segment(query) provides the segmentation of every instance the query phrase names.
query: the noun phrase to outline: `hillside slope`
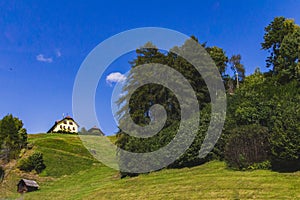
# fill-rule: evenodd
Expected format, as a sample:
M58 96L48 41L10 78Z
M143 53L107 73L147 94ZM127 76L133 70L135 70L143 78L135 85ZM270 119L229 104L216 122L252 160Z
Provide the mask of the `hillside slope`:
M75 173L87 169L96 164L100 164L89 152L82 144L81 140L77 135L63 134L38 134L36 135L30 135L29 142L34 144L35 149L43 153L46 166L47 166L41 175L42 176L47 176L58 177Z
M119 179L114 176L116 172L104 167L95 167L75 175L60 180L49 185L44 185L40 191L26 194L25 199L58 199L149 199L300 199L300 173L288 174L283 174L267 171L239 172L227 170L222 162L212 162L204 165L192 168L164 170L132 178Z
M228 170L223 162L211 162L197 167L178 169L169 169L138 176L139 177L119 179L118 172L103 165L95 160L82 145L78 137L74 135L65 135L53 134L49 135L42 134L38 135L30 136L30 142L34 143L36 149L44 153L47 168L40 176L30 175L37 180L42 188L38 191L23 195L25 199L127 199L230 199L300 199L300 172L292 173L279 173L266 170L261 170L244 172ZM10 197L15 198L19 196L14 190L17 179L28 174L22 174L17 170L13 170L10 176L11 183L2 186L0 198ZM13 191L6 191L10 189L14 187Z

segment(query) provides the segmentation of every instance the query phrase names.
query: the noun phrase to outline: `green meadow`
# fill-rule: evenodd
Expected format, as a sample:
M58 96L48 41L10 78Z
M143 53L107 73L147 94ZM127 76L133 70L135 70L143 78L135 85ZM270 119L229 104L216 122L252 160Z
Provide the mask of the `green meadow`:
M290 173L280 173L267 170L243 171L236 171L228 169L224 162L216 161L210 162L197 167L177 169L166 169L156 172L140 175L136 177L120 179L118 171L108 168L93 158L93 157L82 144L78 136L74 135L50 134L39 134L37 135L29 135L29 141L34 144L33 150L38 150L44 154L45 163L47 167L40 175L32 174L25 174L21 172L13 166L2 185L0 191L1 193L0 198L15 199L21 197L16 191L17 181L21 178L31 178L37 180L40 186L39 191L24 194L24 199L109 199L216 199L300 199L300 172Z

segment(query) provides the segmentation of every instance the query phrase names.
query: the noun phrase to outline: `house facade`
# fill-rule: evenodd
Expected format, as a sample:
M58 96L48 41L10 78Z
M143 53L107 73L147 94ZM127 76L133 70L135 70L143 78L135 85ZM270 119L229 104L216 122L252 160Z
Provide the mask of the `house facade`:
M68 116L66 117L65 117L61 120L56 121L54 125L49 129L47 133L67 132L73 133L77 133L79 129L79 126L72 117Z

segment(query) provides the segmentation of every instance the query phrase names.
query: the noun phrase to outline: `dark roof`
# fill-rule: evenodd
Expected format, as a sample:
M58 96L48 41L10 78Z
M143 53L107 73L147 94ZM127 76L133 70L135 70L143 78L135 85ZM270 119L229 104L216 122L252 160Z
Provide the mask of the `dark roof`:
M87 131L98 130L96 131L100 130L99 131L101 130L95 126L91 128Z
M68 116L64 117L62 120L58 120L54 122L56 123L47 131L47 133L51 133L54 129L57 124L65 120L65 119L72 120L79 128L79 124L72 118L73 117Z
M105 134L101 131L102 130L95 126L91 128L87 131L90 133L97 133L103 135Z
M25 184L27 186L39 188L39 186L36 181L32 180L25 179L21 179L20 182L23 181Z

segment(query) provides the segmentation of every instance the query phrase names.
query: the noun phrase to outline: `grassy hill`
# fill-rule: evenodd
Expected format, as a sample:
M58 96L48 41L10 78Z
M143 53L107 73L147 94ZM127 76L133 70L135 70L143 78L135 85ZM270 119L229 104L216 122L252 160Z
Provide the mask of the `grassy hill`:
M29 140L30 143L33 143L36 150L42 152L44 156L45 163L47 167L42 173L41 176L46 176L59 177L63 175L67 175L75 173L83 170L88 169L95 164L99 164L82 144L81 139L76 135L64 134L38 134L36 135L30 135Z
M38 180L41 187L40 191L25 194L24 199L132 199L273 199L300 199L300 172L292 173L279 173L266 170L249 171L245 172L228 170L223 162L211 162L197 167L178 169L169 169L138 176L139 177L119 179L118 172L103 165L95 160L82 145L80 139L74 135L46 134L40 134L38 135L30 135L29 141L34 143L34 148L42 152L47 166L46 170L39 176L32 174L24 174L16 169L12 169L5 183L1 187L0 192L0 199L7 197L15 198L20 196L16 193L16 182L21 177L30 177Z

